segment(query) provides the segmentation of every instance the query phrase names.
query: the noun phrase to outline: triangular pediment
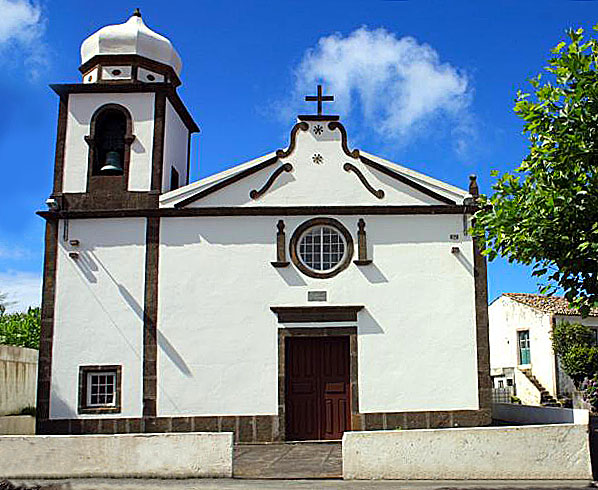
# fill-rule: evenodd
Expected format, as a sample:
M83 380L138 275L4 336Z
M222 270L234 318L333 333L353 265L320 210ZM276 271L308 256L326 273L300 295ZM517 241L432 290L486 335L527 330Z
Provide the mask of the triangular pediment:
M315 117L298 122L291 132L289 147L237 166L161 196L161 206L178 208L256 206L386 206L449 205L462 204L468 192L362 151L348 149L346 132L342 124L334 119L322 120Z

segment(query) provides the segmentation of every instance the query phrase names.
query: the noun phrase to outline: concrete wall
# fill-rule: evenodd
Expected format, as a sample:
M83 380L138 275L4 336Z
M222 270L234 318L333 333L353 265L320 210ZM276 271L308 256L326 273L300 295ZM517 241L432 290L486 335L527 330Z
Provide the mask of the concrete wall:
M285 268L273 268L270 263L276 256L276 216L162 218L159 273L158 350L158 412L159 416L192 415L269 415L278 413L278 327L343 327L348 324L280 324L270 306L307 306L308 290L327 290L328 305L364 305L356 323L358 335L359 408L361 412L386 412L477 409L478 405L472 242L463 236L463 221L460 215L422 215L416 216L366 216L369 255L375 261L371 266L359 267L353 264L332 279L318 279L305 276L292 265ZM355 243L359 216L334 216L350 231ZM287 244L294 230L310 217L285 217ZM449 234L460 234L460 242L449 241ZM461 254L451 254L451 246L460 245Z
M150 477L173 478L198 477L232 477L233 442L231 433L187 433L181 434L84 435L70 436L0 436L0 476L7 478L65 478L88 477Z
M528 424L559 424L564 423L589 424L589 411L581 409L569 409L553 407L544 407L523 405L506 403L494 403L492 407L492 415L493 419L505 422Z
M346 432L343 437L343 478L350 479L423 479L463 480L467 479L542 480L577 479L592 480L588 429L587 425L565 424L511 427L363 432Z
M36 404L36 389L37 371L38 351L33 349L4 345L0 345L0 416L2 415L18 413L22 409L26 407L34 407Z
M83 137L89 135L91 119L96 110L103 105L110 103L123 105L130 113L133 121L133 133L135 140L131 146L128 191L149 191L151 182L151 172L154 120L154 103L155 93L95 94L89 94L71 94L69 98L65 153L63 185L63 192L86 192L87 188L89 146Z
M0 435L35 435L35 417L29 415L13 416L0 416Z
M60 225L57 259L57 270L55 316L50 413L51 418L95 417L93 415L77 415L79 365L122 365L122 411L117 417L140 417L142 409L143 310L145 253L145 219L73 220L69 221L69 240L78 239L81 245L73 247L63 238L64 221ZM68 255L72 251L78 251L79 257L76 261Z

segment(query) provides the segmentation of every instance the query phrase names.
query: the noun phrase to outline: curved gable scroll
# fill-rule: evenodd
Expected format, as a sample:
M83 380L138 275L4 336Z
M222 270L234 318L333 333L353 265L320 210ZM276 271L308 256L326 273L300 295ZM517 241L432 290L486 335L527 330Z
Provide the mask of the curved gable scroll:
M296 123L291 131L291 135L290 140L289 147L285 150L280 149L276 151L276 156L279 158L285 158L289 156L294 150L296 146L296 136L299 130L304 131L308 131L309 127L308 123L304 122Z
M267 160L223 180L175 204L174 208L182 208L196 201L244 178L268 167L274 164L280 159L288 157L294 150L296 146L296 136L299 131L308 131L309 125L305 122L299 122L292 128L289 146L286 150L280 149L276 151L275 156ZM252 191L250 196L253 200L257 198L267 191L277 177L284 171L288 172L292 170L292 165L290 168L285 164L274 172L271 177L261 189Z
M342 148L345 154L350 157L356 159L360 157L360 153L358 149L349 150L348 145L348 141L346 129L344 127L340 122L336 121L332 121L328 123L328 128L332 131L336 129L340 130L341 136L341 142Z

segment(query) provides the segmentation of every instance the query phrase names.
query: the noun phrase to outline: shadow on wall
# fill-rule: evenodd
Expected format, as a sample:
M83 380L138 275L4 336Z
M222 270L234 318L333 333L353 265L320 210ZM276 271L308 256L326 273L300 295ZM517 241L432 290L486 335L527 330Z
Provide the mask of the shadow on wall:
M89 279L90 275L93 279L89 282L98 282L93 272L97 273L100 266L108 278L114 283L123 299L133 311L140 320L144 323L144 312L143 308L125 286L118 282L91 250L88 253L80 254L85 256L85 260L77 264L85 277ZM162 333L158 330L157 335L157 344L169 358L185 376L191 377L192 373L187 364L174 347Z
M51 410L50 414L52 418L75 418L77 415L76 411L62 398L59 391L53 383L50 396L50 402ZM75 389L78 385L78 377L76 382ZM77 399L75 403L79 403ZM79 373L76 375L79 376ZM77 397L79 396L77 393Z
M288 286L294 287L297 286L306 286L307 284L301 275L297 271L294 265L290 264L287 267L275 269Z
M389 281L387 277L383 273L374 263L368 264L370 265L362 266L358 267L358 269L369 282L373 284L388 283Z
M357 326L359 335L383 334L384 332L381 326L377 321L371 314L367 308L365 308L358 313L358 321Z

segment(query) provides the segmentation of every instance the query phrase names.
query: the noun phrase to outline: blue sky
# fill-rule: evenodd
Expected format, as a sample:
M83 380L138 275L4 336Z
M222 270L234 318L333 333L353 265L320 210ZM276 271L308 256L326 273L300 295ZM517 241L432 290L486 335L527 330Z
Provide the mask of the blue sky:
M483 193L490 191L490 169L512 170L525 154L526 144L521 123L511 110L516 91L545 65L550 49L560 41L569 26L589 28L598 21L598 1L497 1L491 2L411 0L315 1L139 1L58 1L0 0L0 101L3 107L0 122L0 183L3 203L0 207L0 290L9 294L19 308L38 303L42 266L44 221L33 213L42 208L51 188L58 100L47 84L79 81L79 46L85 38L104 25L125 22L135 7L140 7L146 25L171 39L183 59L182 87L178 90L203 131L193 144L192 178L202 177L285 146L296 113L313 110L301 100L306 91L312 93L319 78L338 101L328 105L329 112L340 114L354 146L464 188L471 173L476 173ZM537 292L537 283L526 268L498 261L489 265L490 300L503 292Z

